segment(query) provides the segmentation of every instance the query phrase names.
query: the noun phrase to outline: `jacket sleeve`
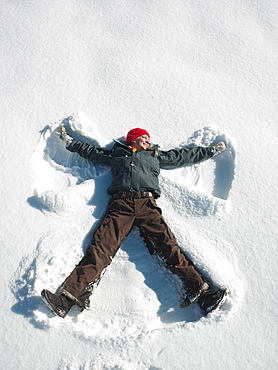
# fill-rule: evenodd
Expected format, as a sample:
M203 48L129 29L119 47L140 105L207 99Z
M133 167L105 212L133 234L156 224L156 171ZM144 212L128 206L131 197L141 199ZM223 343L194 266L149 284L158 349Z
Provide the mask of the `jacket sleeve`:
M101 148L97 148L93 145L75 140L74 139L71 143L66 146L66 149L72 152L78 153L80 156L93 162L93 163L107 165L109 166L111 157L110 156L111 151L105 150Z
M159 151L158 159L159 159L161 168L178 167L188 164L198 163L199 162L210 158L214 155L215 151L213 147L201 147L197 146L197 147L184 148L180 149L174 149L167 151Z

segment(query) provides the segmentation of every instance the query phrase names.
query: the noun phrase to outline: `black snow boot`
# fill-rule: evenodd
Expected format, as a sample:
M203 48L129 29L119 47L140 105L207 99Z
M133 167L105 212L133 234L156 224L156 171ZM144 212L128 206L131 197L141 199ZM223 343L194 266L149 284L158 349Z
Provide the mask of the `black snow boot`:
M41 292L41 295L42 299L50 310L55 314L63 318L67 315L69 311L74 304L74 301L73 301L64 295L62 294L58 295L54 294L49 291L45 289Z
M205 314L207 314L221 307L225 301L227 296L229 292L228 288L221 288L214 292L210 291L208 291L204 292L198 299L197 301L201 308L204 310Z

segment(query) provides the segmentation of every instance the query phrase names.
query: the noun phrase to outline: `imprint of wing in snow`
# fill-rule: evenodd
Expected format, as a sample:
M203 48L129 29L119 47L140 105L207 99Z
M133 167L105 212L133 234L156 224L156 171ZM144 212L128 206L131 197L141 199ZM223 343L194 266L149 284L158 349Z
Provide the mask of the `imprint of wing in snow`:
M182 143L179 147L188 146L210 146L214 145L218 142L225 141L227 148L225 152L207 161L185 167L172 170L161 170L161 184L162 194L173 204L176 211L185 216L215 216L220 217L225 211L229 204L229 196L235 173L235 149L231 139L226 135L221 133L219 129L211 127L205 127L193 133L186 143Z
M75 114L45 127L41 132L40 138L35 148L33 156L33 163L35 175L34 188L34 197L42 209L52 212L59 213L67 211L65 208L70 208L79 202L80 197L87 197L88 193L87 189L93 189L92 185L93 181L106 173L109 170L103 166L94 165L90 162L82 158L75 153L67 151L64 144L57 135L59 131L59 126L62 122L69 133L73 138L82 140L102 147L107 145L96 127L82 114ZM87 180L91 182L87 187L78 188L79 184L84 184ZM90 137L94 132L94 140Z
M235 148L232 139L215 127L208 126L195 131L187 141L187 145L212 146L221 141L224 141L227 147L226 151L209 161L199 164L200 172L197 177L198 179L194 185L215 197L225 200L228 200L229 194L232 187L232 183L234 179L235 171Z

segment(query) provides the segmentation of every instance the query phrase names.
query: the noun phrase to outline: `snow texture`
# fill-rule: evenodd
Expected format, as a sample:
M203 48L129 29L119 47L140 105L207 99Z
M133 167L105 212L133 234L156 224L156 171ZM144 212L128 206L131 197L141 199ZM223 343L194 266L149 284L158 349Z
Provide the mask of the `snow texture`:
M10 1L0 0L1 58L1 208L2 281L1 286L1 369L163 370L196 369L277 369L277 320L275 292L277 256L277 175L275 160L278 156L275 140L278 134L277 119L277 29L278 5L271 1L260 2L243 0L192 1L101 1L65 0L53 3L47 0ZM39 298L42 289L56 290L84 254L94 231L105 211L109 197L106 191L111 181L110 169L94 164L68 151L56 134L61 122L73 138L111 149L114 139L121 139L132 127L143 127L150 132L152 142L165 149L196 145L207 146L223 141L228 145L225 152L206 161L181 168L161 171L160 180L162 195L158 202L183 251L191 258L211 287L228 286L230 293L221 310L205 316L196 303L182 309L178 282L149 253L135 227L125 240L92 296L90 309L82 312L75 306L65 319L54 316Z

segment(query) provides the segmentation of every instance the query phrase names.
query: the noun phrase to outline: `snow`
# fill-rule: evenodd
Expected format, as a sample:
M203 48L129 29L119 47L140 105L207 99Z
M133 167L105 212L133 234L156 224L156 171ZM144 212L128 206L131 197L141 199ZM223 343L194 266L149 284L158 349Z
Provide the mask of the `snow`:
M278 4L274 1L223 0L171 1L83 1L79 0L41 1L0 0L1 104L1 221L0 228L2 256L1 281L1 369L120 369L124 370L224 369L275 369L277 341L276 285L277 247L277 174L275 161L278 156L275 140L278 134L277 111ZM158 202L182 249L186 251L211 286L228 285L230 294L222 310L204 317L197 305L181 308L177 284L149 254L135 228L127 238L92 296L90 310L81 312L75 306L65 320L53 316L40 299L40 291L45 288L55 291L83 254L108 202L107 188L111 180L109 169L95 165L67 151L55 133L60 123L64 123L72 137L105 147L112 146L112 139L119 139L134 127L142 127L150 132L152 141L164 149L194 145L210 145L220 140L227 142L227 152L194 166L160 172L162 195Z

